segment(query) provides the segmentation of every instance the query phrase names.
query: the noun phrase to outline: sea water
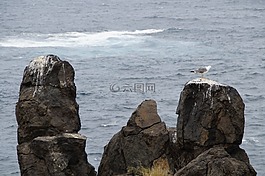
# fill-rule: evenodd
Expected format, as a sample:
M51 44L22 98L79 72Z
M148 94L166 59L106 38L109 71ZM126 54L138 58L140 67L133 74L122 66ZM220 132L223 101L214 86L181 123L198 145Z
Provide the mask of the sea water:
M251 163L260 176L265 175L265 122L264 118L265 114L264 72L265 66L265 0L226 0L222 1L214 0L133 0L102 0L90 1L78 0L74 1L42 0L38 1L24 0L0 0L0 120L1 139L0 148L0 175L19 175L19 168L16 151L17 139L17 126L15 114L15 106L18 99L19 89L24 69L34 57L50 54L58 55L62 60L68 60L73 66L76 72L75 81L77 88L77 101L80 106L80 116L82 124L81 134L87 136L86 150L89 162L97 168L100 162L104 147L115 133L125 126L131 114L144 99L153 99L157 101L159 115L168 127L175 127L177 120L176 109L181 91L187 82L198 77L189 71L202 66L212 65L211 69L205 76L210 79L236 88L244 100L245 106L245 131L242 146L248 154Z

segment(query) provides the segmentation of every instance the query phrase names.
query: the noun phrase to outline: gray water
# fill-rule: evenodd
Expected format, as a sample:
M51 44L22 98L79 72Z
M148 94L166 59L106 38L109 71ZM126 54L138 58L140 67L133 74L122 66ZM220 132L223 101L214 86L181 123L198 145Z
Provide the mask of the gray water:
M16 149L17 141L16 136L17 126L15 114L15 105L18 99L19 88L25 66L35 57L52 53L71 63L76 71L77 100L80 106L80 114L82 125L80 133L88 137L86 151L88 155L89 162L97 168L101 159L103 148L115 133L119 131L126 123L134 109L145 99L153 99L157 101L159 114L168 127L176 126L177 117L175 113L180 93L186 82L197 77L188 71L198 67L208 65L212 66L207 78L229 85L237 89L245 102L245 133L241 147L247 151L251 163L260 176L265 175L265 122L264 118L265 112L264 78L265 60L265 0L226 0L222 1L214 0L148 0L144 1L136 0L100 0L90 1L78 0L74 1L42 0L38 1L22 0L0 0L0 117L1 121L0 128L0 175L19 175L19 167L17 161ZM137 85L141 87L143 91L132 89ZM149 85L152 89L145 89Z

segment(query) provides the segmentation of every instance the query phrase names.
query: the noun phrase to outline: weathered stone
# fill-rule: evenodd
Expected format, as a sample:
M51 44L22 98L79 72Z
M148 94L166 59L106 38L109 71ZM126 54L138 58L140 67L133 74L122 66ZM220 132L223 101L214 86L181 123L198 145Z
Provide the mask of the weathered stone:
M256 173L249 163L248 157L244 150L239 147L242 141L244 129L244 104L241 97L235 89L229 86L224 85L208 79L200 78L188 82L181 93L179 104L177 108L178 119L176 130L172 129L170 133L170 138L169 149L174 167L177 171L176 176L183 175L236 175L256 175Z
M100 164L98 174L100 176L107 176L114 175L125 174L129 168L136 168L141 166L146 167L150 167L153 163L153 161L157 159L163 155L166 151L166 146L168 142L168 132L165 123L161 122L159 115L157 113L157 108L155 100L149 100L143 102L136 110L132 115L128 122L126 127L123 127L121 131L114 135L107 146L105 146L103 157Z
M165 123L161 122L156 109L156 104L153 100L145 101L140 105L132 115L125 127L113 137L105 148L99 169L99 176L112 175L133 175L138 173L137 167L143 167L150 168L158 158L166 157L169 172L177 171L176 176L181 175L206 175L244 175L255 176L256 172L250 164L248 157L244 150L239 147L242 141L244 129L244 104L238 92L233 88L207 79L201 78L188 82L181 94L177 112L179 114L177 128L172 128L166 129ZM137 168L132 172L126 172L131 168Z
M20 168L22 176L33 176L37 175L50 176L76 176L83 175L96 176L95 168L87 162L87 156L85 152L86 138L78 134L81 126L78 111L78 105L76 101L76 90L74 82L74 70L68 62L62 61L56 56L52 55L38 57L31 61L29 65L25 68L22 82L20 88L20 93L18 102L16 108L16 116L18 124L18 144L17 149Z
M25 142L30 141L36 137L40 136L55 135L65 132L78 132L81 126L78 111L78 105L75 100L76 96L76 90L74 82L74 71L71 65L65 61L61 61L57 56L49 55L47 56L42 56L35 59L30 62L29 66L27 66L24 72L23 80L20 87L20 91L19 100L16 107L16 114L18 125L18 140L19 144Z
M197 175L204 176L228 176L226 175L233 176L252 176L256 175L256 173L252 166L248 163L238 160L230 156L228 152L222 147L214 147L204 152L197 157L184 167L181 169L177 171L177 173L173 176L199 176Z
M147 128L157 123L161 122L161 120L158 114L157 113L157 106L155 101L144 101L143 103L139 105L135 112L133 112L133 113L127 124L127 126L131 127L139 127L142 129Z
M138 166L150 167L155 159L159 158L161 155L165 153L166 147L165 145L168 140L168 133L166 129L165 123L161 122L161 123L156 124L151 127L141 131L138 135L132 135L124 137L123 142L123 151L125 162L127 165L127 167L140 167Z
M63 133L65 134L54 136L37 137L31 142L24 143L18 146L19 161L21 170L21 175L27 176L34 175L60 176L72 175L95 176L96 172L94 171L94 167L87 162L87 156L85 152L86 139L85 137L75 133Z
M244 131L244 104L236 89L207 79L196 79L187 83L181 93L179 104L177 110L178 118L177 127L178 141L181 145L211 146L221 144L241 144Z

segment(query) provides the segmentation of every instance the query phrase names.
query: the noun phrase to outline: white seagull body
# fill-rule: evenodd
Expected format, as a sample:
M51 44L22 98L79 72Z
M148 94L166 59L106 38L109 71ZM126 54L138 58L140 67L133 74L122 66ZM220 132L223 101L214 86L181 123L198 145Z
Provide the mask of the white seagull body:
M192 70L190 71L197 74L201 74L201 78L203 78L203 74L207 73L210 69L212 67L210 66L205 66L207 67L203 67L196 69L198 70Z

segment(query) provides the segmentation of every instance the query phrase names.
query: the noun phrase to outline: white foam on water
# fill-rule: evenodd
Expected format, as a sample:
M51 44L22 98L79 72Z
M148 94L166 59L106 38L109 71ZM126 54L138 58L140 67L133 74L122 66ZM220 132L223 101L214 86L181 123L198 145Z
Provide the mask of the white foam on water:
M124 43L125 45L127 44L140 42L146 38L151 34L159 33L165 31L162 29L145 29L147 30L125 31L107 31L94 33L90 32L72 32L52 34L24 34L20 36L13 36L2 39L0 39L0 46L5 47L30 48L31 47L71 47L94 46L105 46L119 44Z
M248 144L256 144L260 142L257 138L253 137L249 137L247 138L243 138L242 142Z

